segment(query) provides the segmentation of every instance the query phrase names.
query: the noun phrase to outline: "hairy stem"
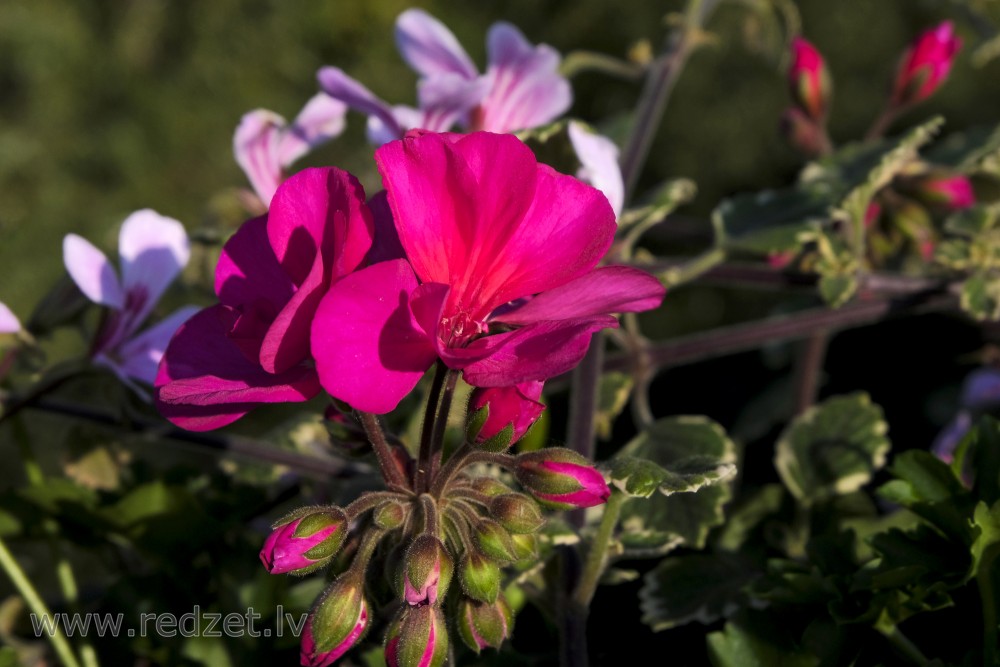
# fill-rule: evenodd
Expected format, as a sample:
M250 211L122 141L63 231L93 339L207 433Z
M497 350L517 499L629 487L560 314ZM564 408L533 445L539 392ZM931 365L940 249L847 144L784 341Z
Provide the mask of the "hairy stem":
M610 545L612 536L619 519L622 506L627 497L624 493L613 489L611 495L607 501L599 528L590 546L582 573L576 587L573 597L574 602L585 609L589 606L607 562L607 552Z
M409 491L408 483L396 462L377 416L370 413L359 412L358 417L373 448L383 477L390 490L400 492L405 492Z
M52 621L54 617L13 555L8 548L5 542L0 537L0 567L4 570L35 616L40 620ZM81 667L80 663L63 633L60 625L54 625L51 633L47 633L54 650L65 667Z
M459 375L459 371L449 368L446 373L441 394L440 405L435 419L432 433L428 480L432 480L440 466L444 445L444 439L451 410L452 403ZM426 486L430 484L425 481Z
M401 502L405 502L413 496L409 494L391 491L371 491L360 496L345 507L344 511L349 520L353 520L384 502L393 500Z
M418 458L414 473L413 488L419 493L425 491L430 472L433 444L433 439L436 422L436 417L447 370L443 362L438 360L427 400L422 427Z

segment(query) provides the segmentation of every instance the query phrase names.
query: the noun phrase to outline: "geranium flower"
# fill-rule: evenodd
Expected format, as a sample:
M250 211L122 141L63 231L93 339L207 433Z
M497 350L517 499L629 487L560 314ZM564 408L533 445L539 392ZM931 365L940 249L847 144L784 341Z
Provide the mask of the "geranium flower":
M167 288L179 274L188 261L190 254L188 239L182 223L145 208L132 214L123 222L119 237L119 252L121 267L121 280L105 255L87 240L75 234L66 235L63 245L64 262L70 276L88 299L109 308L93 342L90 354L94 362L110 369L125 382L145 396L132 380L152 384L155 378L157 366L171 336L181 323L197 310L192 307L182 308L152 327L137 335L137 331L152 311Z
M235 132L233 140L233 148L235 159L247 177L265 209L269 206L276 189L284 179L288 167L315 147L341 134L345 126L346 104L321 92L310 100L290 125L283 117L269 110L257 109L245 114Z
M295 174L278 187L267 215L247 221L226 243L216 269L215 290L220 303L203 310L185 323L171 340L156 379L158 409L173 423L191 430L209 430L231 423L262 403L306 401L321 390L310 360L309 329L317 306L331 283L359 267L372 245L373 221L361 186L352 175L335 168L311 168Z
M376 144L402 138L407 130L416 129L439 132L451 130L456 124L469 131L511 132L543 125L557 118L569 108L573 98L569 83L558 71L560 59L558 52L546 45L533 46L515 26L504 22L494 23L487 35L488 68L485 75L480 75L470 57L447 27L422 10L410 9L399 15L396 25L396 42L402 56L421 77L418 83L418 108L389 105L337 67L324 67L318 73L319 84L326 93L369 116L368 139Z
M618 324L610 312L639 311L657 307L665 293L658 280L639 270L617 266L594 268L611 246L615 230L614 214L606 198L594 188L537 163L529 148L512 136L480 132L466 135L415 134L377 149L376 156L402 248L408 258L380 262L348 276L333 286L321 303L312 326L312 349L321 382L328 392L359 410L380 413L391 411L438 357L451 368L463 370L466 381L478 387L505 386L552 377L575 366L585 353L592 332Z

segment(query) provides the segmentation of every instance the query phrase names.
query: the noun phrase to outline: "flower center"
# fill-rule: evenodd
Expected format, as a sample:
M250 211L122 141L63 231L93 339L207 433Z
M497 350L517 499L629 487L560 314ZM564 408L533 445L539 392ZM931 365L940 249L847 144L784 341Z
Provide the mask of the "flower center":
M447 347L463 347L476 337L489 332L488 325L484 322L475 319L466 312L462 311L457 314L441 319L440 333L441 339Z

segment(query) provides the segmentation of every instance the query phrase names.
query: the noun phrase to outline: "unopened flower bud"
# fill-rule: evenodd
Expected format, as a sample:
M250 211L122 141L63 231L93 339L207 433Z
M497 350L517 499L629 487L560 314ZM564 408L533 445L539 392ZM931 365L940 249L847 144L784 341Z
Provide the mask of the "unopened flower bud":
M288 573L305 574L325 565L341 547L347 532L347 517L340 508L306 508L290 515L277 524L275 529L267 538L260 553L260 559L270 574Z
M472 483L472 488L478 492L488 496L494 496L512 493L513 489L497 479L490 477L478 477Z
M956 56L962 45L961 39L955 35L953 24L948 20L939 25L920 34L903 56L898 69L893 91L892 102L896 107L904 107L924 100L931 96L947 78Z
M469 438L473 441L478 449L494 452L503 452L525 435L542 414L545 407L539 400L544 384L540 381L531 381L507 387L487 388L477 388L472 394L469 411L472 416L468 431Z
M466 552L460 567L460 580L463 590L467 596L480 601L493 603L496 599L500 591L501 572L498 565L492 560L473 550Z
M373 515L373 522L380 528L391 530L398 528L402 525L406 517L406 509L401 503L394 501L388 501L375 508Z
M474 530L474 539L477 546L483 554L493 559L501 561L514 561L516 557L510 535L498 522L487 519L478 521Z
M407 603L414 606L427 603L434 604L446 594L453 572L453 561L446 548L438 538L426 533L418 536L407 550L403 571L403 597Z
M545 520L536 501L523 494L512 493L494 497L490 502L489 509L490 515L504 528L511 533L519 534L528 533L533 533L543 525Z
M505 598L501 594L493 604L479 602L464 597L459 604L457 624L463 642L478 654L485 647L499 648L503 641L510 637L513 626L513 613Z
M342 576L331 585L308 619L301 642L301 665L309 667L325 667L332 664L351 648L360 638L368 625L368 607L362 592L360 582L355 578Z
M437 605L424 605L405 609L401 618L392 626L386 639L385 658L388 667L440 667L445 662L448 652L448 635L444 616Z
M831 86L829 74L822 55L809 41L797 36L792 43L792 62L788 73L792 99L810 118L818 123L824 123L829 105Z
M537 546L538 540L534 534L516 534L511 536L517 563L536 558L538 553Z
M519 482L538 499L562 509L568 509L574 507L590 507L604 503L610 495L610 490L600 472L595 469L586 458L569 449L561 448L548 448L520 455L517 459L515 474Z
M975 195L970 181L966 176L960 175L953 176L933 176L922 179L915 184L915 194L927 204L936 205L949 210L958 210L973 207L976 202Z

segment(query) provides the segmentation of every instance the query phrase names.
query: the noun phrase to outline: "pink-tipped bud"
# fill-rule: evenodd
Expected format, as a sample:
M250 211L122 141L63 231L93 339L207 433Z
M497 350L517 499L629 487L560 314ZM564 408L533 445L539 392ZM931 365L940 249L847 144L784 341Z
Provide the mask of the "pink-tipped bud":
M453 572L453 561L448 551L439 539L429 534L421 534L413 542L407 551L403 571L403 597L409 605L434 604L446 594Z
M818 123L824 123L829 105L831 86L829 74L822 55L809 41L797 36L792 43L792 60L788 74L792 99L811 119Z
M871 229L876 224L882 213L882 207L879 203L872 201L866 209L863 222L865 229Z
M962 45L961 39L955 35L953 24L949 20L919 35L902 57L898 70L893 92L892 103L898 107L907 106L924 100L931 96L947 78L955 58Z
M281 520L266 540L260 553L260 559L270 574L290 573L295 574L305 574L325 565L340 548L347 532L347 517L340 508L304 508Z
M501 594L493 604L483 603L467 598L463 599L459 602L457 625L461 636L466 645L478 654L483 649L488 647L499 648L505 639L510 637L513 626L513 612L505 599Z
M448 635L443 614L436 605L424 605L405 609L401 618L394 623L387 636L385 647L385 659L388 667L440 667L445 662L448 652Z
M926 203L939 206L951 210L958 210L972 207L977 203L970 179L962 175L956 175L947 177L928 177L918 182L916 186L916 193L919 198Z
M349 650L360 638L368 626L368 608L359 588L353 580L338 579L328 590L324 597L307 620L301 642L300 663L306 667L326 667L332 664Z
M571 450L563 448L547 448L541 450L520 455L517 460L515 475L520 483L538 499L564 509L575 507L590 507L604 503L610 495L610 490L601 473L594 468L587 459Z
M489 388L477 388L472 394L469 411L472 416L468 435L480 449L496 452L501 452L523 437L544 411L545 406L539 400L544 384L540 381L530 381L507 387Z

